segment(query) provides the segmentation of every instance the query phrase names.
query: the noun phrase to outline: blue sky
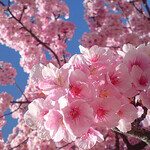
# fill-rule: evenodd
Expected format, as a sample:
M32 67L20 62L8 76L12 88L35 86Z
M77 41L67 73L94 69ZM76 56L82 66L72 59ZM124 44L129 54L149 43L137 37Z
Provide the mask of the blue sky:
M68 5L70 9L70 17L68 20L73 22L76 26L75 34L72 40L67 42L68 48L67 46L67 51L69 51L72 55L76 53L79 53L79 49L78 47L80 43L79 44L78 40L81 39L82 35L84 32L88 32L88 27L85 21L86 20L83 20L84 11L83 10L83 5L81 0L64 0ZM27 73L24 73L22 68L19 63L20 61L20 56L18 52L15 52L15 50L7 47L5 45L1 45L0 43L0 61L8 62L13 64L13 67L15 67L18 73L16 78L15 79L17 83L23 91L27 83L28 75ZM6 116L7 124L4 126L2 131L4 135L5 141L9 133L11 133L14 126L16 125L17 121L16 119L12 119L12 117L10 116ZM0 86L0 94L2 91L6 91L9 93L16 99L20 97L21 95L21 94L18 89L14 86L9 86L9 85L7 86Z

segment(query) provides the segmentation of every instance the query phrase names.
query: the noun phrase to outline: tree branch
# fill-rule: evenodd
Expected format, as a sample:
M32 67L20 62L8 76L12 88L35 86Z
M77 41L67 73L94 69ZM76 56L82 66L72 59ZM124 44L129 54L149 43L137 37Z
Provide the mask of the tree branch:
M22 103L20 104L27 103L32 103L28 101L10 101L10 103L15 104L16 103L20 103L18 104Z
M115 137L116 140L115 145L115 150L119 150L119 139L118 134L120 133L115 132L116 136Z
M36 41L42 45L52 53L56 59L58 63L59 69L61 66L61 65L58 57L54 51L48 46L43 42L30 30L21 22L21 20L16 18L13 14L9 8L9 6L7 9L10 14L12 17L13 18L19 23L22 27L23 28L29 33L30 33L30 34Z
M119 133L120 134L124 134L122 135L126 134L136 138L142 140L145 144L150 146L150 131L147 130L143 128L137 127L131 127L133 128L129 131L125 133L121 132L118 128L113 128L112 130Z
M71 144L73 142L69 143L68 143L60 147L55 147L58 149L56 150L60 150L65 147Z
M148 5L146 0L142 0L145 7L148 13L148 14L150 18L150 9Z
M150 19L150 17L145 16L144 12L143 12L141 8L141 10L136 7L134 2L136 1L132 1L129 3L132 3L137 12L138 12L144 16L145 18ZM143 1L143 3L144 3L144 2ZM147 6L148 6L148 5L147 4ZM146 7L146 6L145 5L145 7ZM149 14L149 16L150 16L150 15Z
M24 11L27 7L25 6L23 6L23 9L19 19L19 21L21 21Z
M5 5L1 0L0 3L2 6L6 6Z
M134 150L132 149L140 150L144 148L146 146L148 145L144 142L142 141L141 141L138 143L134 145L130 144L127 137L123 134L119 133L118 133L121 137L126 145L128 149L129 150Z
M19 90L21 93L25 98L27 102L30 102L21 89L16 82L15 80L15 85Z
M133 30L129 20L127 16L124 11L120 5L118 5L126 19L128 23L130 29L133 34Z
M144 106L142 106L142 107L144 111L142 115L140 115L142 116L136 119L135 120L132 124L134 126L139 126L140 122L145 119L145 118L147 114L148 109Z
M10 115L12 114L18 110L19 110L22 104L21 102L19 106L18 107L18 108L11 112L3 115L1 116L0 117L0 118L4 118L2 117Z
M19 147L21 145L25 143L25 141L26 143L29 138L28 138L16 146L11 149L12 150Z
M118 128L113 128L112 130L121 134L126 134L141 140L147 144L148 145L150 145L150 131L147 130L139 126L139 123L146 117L147 113L147 108L143 106L144 112L140 118L138 118L131 124L132 126L131 130L125 133L121 132Z

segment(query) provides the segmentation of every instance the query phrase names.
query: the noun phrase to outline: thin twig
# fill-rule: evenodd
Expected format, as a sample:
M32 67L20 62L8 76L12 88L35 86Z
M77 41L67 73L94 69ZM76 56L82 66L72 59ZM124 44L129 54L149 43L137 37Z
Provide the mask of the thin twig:
M13 111L9 113L5 114L1 116L0 117L1 118L5 117L6 116L10 115L19 110L22 104L20 103L18 107L16 107L18 108Z
M142 116L138 118L132 123L135 127L135 125L139 126L140 122L145 119L145 118L147 114L148 109L144 106L142 107L144 111L142 115L140 115Z
M14 83L17 88L18 88L21 93L25 98L27 102L30 102L21 89L16 82L15 80L15 83Z
M12 104L19 103L20 105L20 103L24 104L22 103L32 103L29 101L10 101L10 103L14 103Z
M148 13L148 14L150 18L150 9L146 0L142 0L145 7Z
M23 9L21 15L19 19L20 22L23 16L24 11L26 8L26 6L23 6Z
M60 150L65 147L71 144L73 142L69 143L68 143L60 147L55 147L58 149L56 150Z
M26 142L28 142L26 141L30 138L27 138L27 139L20 143L16 146L10 149L11 150L12 150L18 147Z
M145 16L144 11L143 13L142 9L137 8L134 2L135 1L129 3L132 3L130 4L134 4L133 5L137 12L138 12L144 16L145 18L150 19L150 17Z
M119 4L119 7L121 10L127 21L130 29L133 34L133 30L129 20L127 16L121 6Z
M59 69L61 66L61 65L58 57L54 51L48 46L43 42L30 30L18 19L15 17L9 8L9 6L7 9L10 14L12 17L13 18L19 23L22 27L23 28L29 33L30 33L30 34L36 41L42 45L52 53L56 59L58 63Z

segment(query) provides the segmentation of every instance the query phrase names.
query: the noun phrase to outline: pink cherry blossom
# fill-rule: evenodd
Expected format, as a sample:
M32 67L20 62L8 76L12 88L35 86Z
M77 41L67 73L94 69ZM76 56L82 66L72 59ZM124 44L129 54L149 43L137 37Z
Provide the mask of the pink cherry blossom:
M148 91L143 91L140 93L140 97L144 106L146 106L149 110L150 108L150 99L149 101L150 95L150 85L147 90Z
M149 58L150 56L150 42L148 43L146 44L148 45L142 44L137 47L138 51L142 52L148 56Z
M147 89L150 84L150 69L149 69L142 71L142 69L141 68L137 66L133 66L131 72L131 76L133 80L133 83L137 89L138 90L143 90L141 91L147 90Z
M139 51L135 50L130 50L132 51L128 51L128 54L127 52L123 60L123 61L127 66L129 70L130 72L131 70L134 65L139 66L144 72L144 70L149 68L150 63L150 59L143 53Z
M0 149L3 149L4 147L4 139L2 137L2 132L0 132Z
M11 86L15 81L14 80L15 76L16 78L17 73L15 69L15 68L12 67L12 64L8 63L4 63L3 61L0 61L0 84L4 86L5 84L6 86L8 82Z
M75 54L72 58L70 52L66 52L68 41L72 39L76 26L71 22L63 19L69 18L69 9L65 1L55 0L8 0L8 4L0 0L0 42L13 49L21 54L20 64L24 71L30 74L27 84L24 91L15 84L21 93L21 97L14 100L12 96L5 92L0 93L0 130L6 124L5 116L12 113L12 117L19 118L18 123L9 136L6 144L0 132L0 149L8 150L12 149L25 150L45 150L62 149L66 150L79 149L77 150L89 149L94 150L99 149L103 150L110 149L136 149L137 144L142 149L149 149L148 142L140 135L140 140L129 136L127 131L131 130L130 134L134 130L139 133L141 129L148 133L150 129L149 127L150 121L149 113L150 103L150 42L149 44L150 36L150 10L148 1L144 0L84 0L83 3L85 10L84 18L88 25L89 29L88 33L84 32L80 41L83 46L79 46L81 54ZM5 63L0 61L0 85L13 84L17 73L10 63ZM132 122L142 116L143 117L137 127L138 131ZM111 131L117 127L123 134ZM5 112L8 108L12 109L10 113ZM137 116L137 110L140 115Z
M52 108L52 104L50 100L49 99L45 99L45 100L41 98L42 99L36 99L31 103L28 105L28 111L25 113L24 118L26 122L27 125L32 128L35 129L39 128L40 129L43 125L44 117L43 119L44 115L45 115L50 111L48 110Z
M88 68L89 66L89 65L85 58L84 59L83 55L78 55L80 54L76 55L78 54L74 55L70 58L68 62L71 68L74 70L78 69L79 70L85 73L86 76L87 74L87 77L90 73Z
M76 137L70 134L67 130L63 122L63 117L61 113L59 111L55 110L50 110L49 113L47 113L44 117L45 121L45 125L46 129L50 131L51 138L56 142L60 142L61 140L65 140L67 142L72 142L73 139L74 141Z
M96 45L92 46L89 50L88 48L84 48L83 46L78 47L80 48L80 51L86 59L93 63L99 61L104 62L102 63L107 62L107 63L113 58L113 54L112 51L107 50L101 47L99 47Z
M38 85L42 92L47 95L49 94L51 95L51 99L59 98L60 97L64 94L65 94L65 88L68 87L68 83L66 79L68 75L68 71L67 66L65 65L60 69L59 69L52 64L50 63L46 66L38 66L35 68L35 72L33 69L31 78L32 78L35 83L36 81ZM37 75L36 71L40 70L43 72L38 74ZM60 90L58 93L58 89ZM66 66L66 69L65 67Z
M62 110L64 118L64 123L67 129L70 133L71 134L75 135L76 136L80 136L83 134L81 133L86 133L90 127L92 123L94 118L93 117L93 109L89 106L91 105L87 104L84 100L77 100L73 102L68 106L64 107Z
M94 122L96 126L111 128L117 125L118 125L119 117L117 114L117 113L121 106L120 101L113 97L109 98L101 99L100 98L96 99L92 104L92 105L94 112Z
M71 101L71 99L80 99L84 98L88 100L94 99L95 97L95 90L92 84L87 82L87 78L88 79L86 75L87 74L85 74L81 71L78 69L74 70L76 71L70 71L69 82L69 88L68 95ZM88 95L87 96L86 91L88 91Z
M137 109L131 104L126 104L122 106L118 112L119 118L120 116L119 125L116 127L119 127L117 128L123 132L126 132L131 130L131 124L137 117Z
M109 68L108 73L108 82L109 82L113 85L119 90L122 92L124 92L131 88L131 82L132 82L131 78L126 78L130 76L129 75L128 69L125 65L121 63L122 64L117 64L114 66Z
M1 94L0 92L0 112L3 113L8 109L11 101L13 101L14 98L11 96L13 95L11 95L6 92L2 92Z
M105 82L101 84L101 83L100 81L97 85L97 91L96 89L97 93L97 97L101 98L114 97L121 98L121 95L119 91L115 88L114 87L112 84L108 83L105 81Z
M103 135L99 132L91 127L88 131L87 133L83 134L80 138L76 139L75 143L79 148L84 149L90 149L95 145L97 141L100 142L101 142L105 139L103 139Z

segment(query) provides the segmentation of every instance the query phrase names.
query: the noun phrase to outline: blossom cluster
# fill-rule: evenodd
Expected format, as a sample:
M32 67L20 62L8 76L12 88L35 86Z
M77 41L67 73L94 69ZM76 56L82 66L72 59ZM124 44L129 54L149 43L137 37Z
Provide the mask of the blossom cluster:
M3 119L5 119L4 115L4 112L8 109L10 105L10 101L13 101L13 97L9 94L7 92L4 92L0 93L0 131L5 124L6 122L7 121Z
M150 10L146 0L84 0L85 13L84 18L89 26L90 32L82 35L80 50L81 54L73 55L69 61L70 53L66 51L67 46L66 41L72 39L75 29L75 25L71 22L62 19L64 15L66 20L69 16L69 8L65 2L57 0L8 0L8 5L2 0L0 0L0 42L20 52L21 57L20 64L26 72L31 74L24 92L19 88L22 94L20 98L14 101L12 96L3 91L0 95L0 130L5 124L5 115L12 114L12 118L18 118L18 124L13 130L12 134L10 134L6 143L2 137L2 133L0 131L0 148L5 150L12 149L35 150L39 149L44 150L51 149L55 149L63 147L64 150L75 149L81 150L86 149L113 149L123 149L130 148L130 141L136 147L145 142L149 145L149 142L145 141L143 137L139 137L142 141L126 136L126 141L120 136L116 137L121 133L113 132L111 128L117 127L119 131L125 133L133 129L131 124L136 118L137 120L133 123L140 121L136 125L141 129L146 128L149 133L150 117L150 58L150 43L148 43L150 34ZM0 84L5 85L14 83L14 79L17 73L10 63L0 62ZM52 60L47 60L46 55L48 51ZM7 114L3 114L10 106L11 112ZM142 116L143 120L137 118ZM146 44L140 45L142 43Z
M27 125L34 129L38 129L40 136L45 138L52 139L56 142L64 141L69 142L75 141L75 144L79 147L85 149L89 149L95 145L97 141L102 143L103 139L103 136L100 129L110 129L117 126L123 133L131 130L131 124L137 117L137 110L135 106L130 103L130 98L140 95L143 104L149 108L149 104L148 100L150 84L150 61L149 57L150 51L150 45L141 45L137 48L129 44L123 46L123 50L121 51L115 52L95 45L89 49L80 46L80 51L82 54L72 56L68 63L65 64L59 69L50 63L46 66L40 64L33 67L30 76L32 82L41 89L46 96L46 98L39 98L30 103L24 117Z
M58 63L55 58L53 52L60 58L60 62L63 56L70 56L70 53L66 51L67 44L66 43L67 40L71 40L75 30L75 26L72 22L64 20L60 16L64 15L66 19L69 17L69 9L66 3L62 1L56 0L51 0L47 1L43 0L14 0L10 3L10 7L8 7L1 1L2 5L0 5L0 18L4 18L0 20L0 42L14 49L20 53L21 57L20 64L23 68L25 72L29 73L32 67L39 62L45 65L50 61L46 59L46 54L44 50L48 51L52 60Z
M13 68L11 63L5 63L2 61L0 61L0 84L4 86L8 84L8 82L11 86L14 82L14 78L16 77L17 73L15 68Z
M96 0L92 1L88 0L84 0L85 13L84 18L86 21L89 27L90 31L90 33L85 33L82 35L82 39L80 41L84 47L89 48L95 45L97 45L101 47L112 47L112 49L117 49L118 47L122 47L125 44L129 43L135 46L137 46L143 43L145 43L145 44L149 42L149 35L150 25L149 27L150 19L150 14L147 13L143 6L144 1L138 0ZM143 21L138 21L141 20Z

